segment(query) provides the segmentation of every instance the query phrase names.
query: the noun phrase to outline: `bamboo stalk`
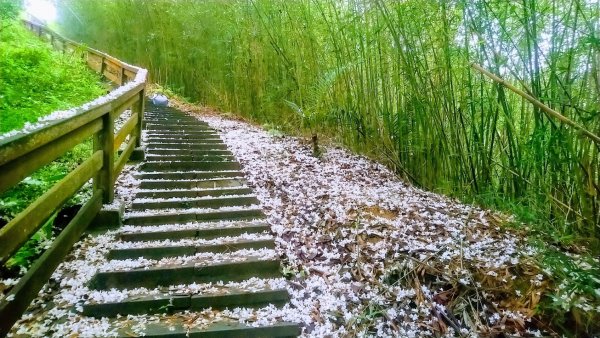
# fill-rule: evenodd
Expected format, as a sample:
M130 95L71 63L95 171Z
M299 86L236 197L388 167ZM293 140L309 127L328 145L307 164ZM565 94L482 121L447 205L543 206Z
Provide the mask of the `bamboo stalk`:
M543 111L549 116L553 117L566 124L580 131L584 135L596 143L600 145L600 137L589 131L582 126L544 104L532 96L515 87L498 76L492 73L473 62L471 66L478 71L522 97L524 98Z

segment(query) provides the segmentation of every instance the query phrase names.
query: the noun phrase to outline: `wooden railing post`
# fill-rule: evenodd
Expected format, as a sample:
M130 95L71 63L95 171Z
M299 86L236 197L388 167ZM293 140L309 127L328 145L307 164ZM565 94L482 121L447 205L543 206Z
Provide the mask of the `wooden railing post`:
M114 164L114 120L111 112L107 112L102 118L103 124L102 130L95 135L94 140L94 152L100 149L103 153L103 160L102 167L98 174L94 179L94 192L101 188L102 192L102 203L107 204L112 203L114 199L114 172L113 168Z
M101 62L100 72L99 72L101 76L104 76L104 74L106 67L106 61L105 57L102 57Z
M127 77L125 73L125 68L121 68L120 71L121 75L120 73L120 85L124 85L127 81Z
M142 139L142 128L143 118L145 106L145 88L138 93L139 97L138 101L134 104L132 108L132 112L138 114L138 119L134 135L137 136L136 143L136 147L140 147Z
M71 149L92 137L94 151L91 156L43 194L0 230L0 268L32 236L36 233L48 217L62 207L85 184L93 178L93 194L42 255L8 292L0 301L0 337L7 335L14 323L18 320L87 227L98 219L102 226L112 225L121 222L122 216L115 200L115 180L134 152L140 145L145 96L146 70L126 64L108 55L64 38L50 30L32 22L24 21L26 26L57 49L60 41L63 52L82 50L82 57L94 56L94 61L102 57L101 73L114 83L122 85L135 77L137 83L116 97L108 98L102 103L98 103L73 116L50 123L32 131L25 131L11 139L0 139L0 192L12 188L30 174L58 158ZM129 117L116 133L114 120L128 108L138 115ZM98 218L103 204L111 204L101 211L116 214L119 221ZM121 77L114 73L114 67L121 67ZM122 154L117 158L116 153L124 143Z

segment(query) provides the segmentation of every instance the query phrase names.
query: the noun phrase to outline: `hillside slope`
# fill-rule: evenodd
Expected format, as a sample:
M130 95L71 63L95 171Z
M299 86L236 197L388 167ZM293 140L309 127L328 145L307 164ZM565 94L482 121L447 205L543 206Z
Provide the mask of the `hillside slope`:
M0 31L0 133L22 128L28 122L35 122L38 118L54 111L79 105L92 99L102 94L104 90L99 77L90 70L86 66L80 59L74 56L53 51L50 45L42 41L15 21L11 25Z

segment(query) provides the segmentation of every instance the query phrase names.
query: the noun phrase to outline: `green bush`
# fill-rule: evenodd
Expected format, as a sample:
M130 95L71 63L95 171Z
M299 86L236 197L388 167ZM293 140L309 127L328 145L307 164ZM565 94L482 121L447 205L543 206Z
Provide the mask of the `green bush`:
M88 69L84 62L78 57L53 51L50 45L44 42L13 20L0 31L0 134L16 129L20 129L27 123L34 123L41 117L55 111L75 107L93 99L104 93L100 77ZM0 227L15 216L91 155L91 141L87 140L55 161L43 167L8 191L0 194ZM0 276L7 273L12 274L28 267L31 261L41 254L51 238L54 214L45 223L41 230L15 254L5 267L0 270ZM80 191L78 195L66 204L81 204L81 199L89 193L89 187ZM3 10L16 2L11 0L7 1L0 0L0 12L3 19L9 16Z
M90 71L87 67L78 57L53 51L48 44L40 40L18 24L13 24L0 32L0 133L22 128L26 122L35 122L38 118L54 111L74 107L90 100L102 94L103 90L99 82L99 77Z
M22 0L0 0L0 31L9 26L12 25L13 21L17 16L22 6Z

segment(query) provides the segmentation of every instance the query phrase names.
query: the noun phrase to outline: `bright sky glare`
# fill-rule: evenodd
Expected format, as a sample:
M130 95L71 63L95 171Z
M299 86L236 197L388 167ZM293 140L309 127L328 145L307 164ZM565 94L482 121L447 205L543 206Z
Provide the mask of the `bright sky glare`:
M54 4L51 0L25 0L25 11L29 14L44 22L48 23L52 22L56 20L57 13L56 8Z

